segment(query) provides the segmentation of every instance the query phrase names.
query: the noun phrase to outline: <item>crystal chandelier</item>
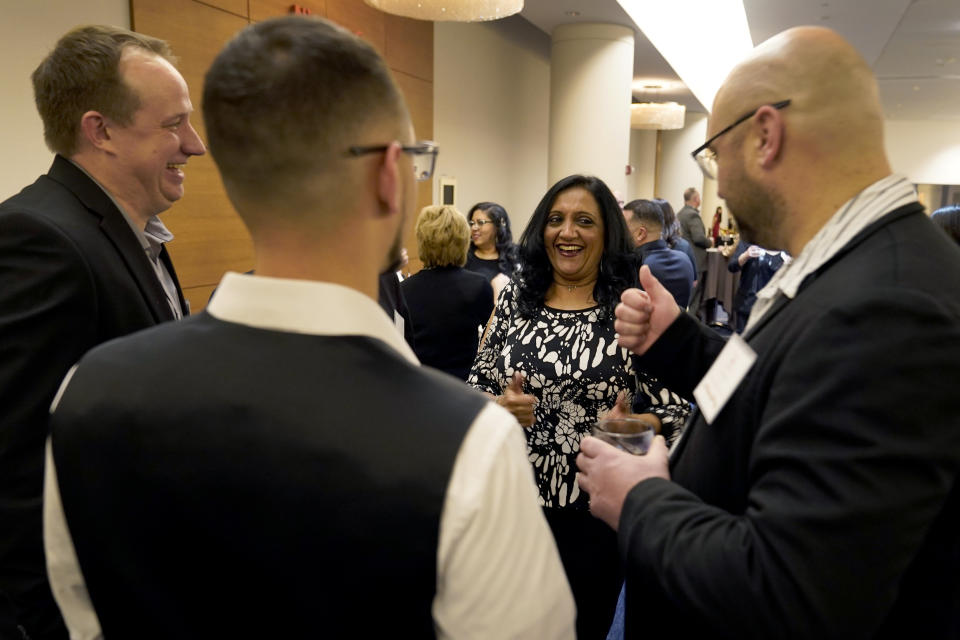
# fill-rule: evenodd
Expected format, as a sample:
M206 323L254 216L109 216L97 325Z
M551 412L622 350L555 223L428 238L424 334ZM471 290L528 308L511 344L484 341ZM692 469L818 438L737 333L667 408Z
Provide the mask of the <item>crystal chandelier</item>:
M517 13L523 9L523 0L363 0L367 5L388 13L422 20L471 22L497 20Z

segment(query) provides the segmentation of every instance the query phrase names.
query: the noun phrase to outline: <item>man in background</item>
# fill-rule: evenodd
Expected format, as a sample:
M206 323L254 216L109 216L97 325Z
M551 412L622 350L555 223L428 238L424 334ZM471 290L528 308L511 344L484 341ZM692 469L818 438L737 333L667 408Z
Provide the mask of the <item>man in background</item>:
M664 223L662 210L657 204L649 200L638 199L628 203L623 207L629 232L636 246L636 253L641 263L649 266L652 274L663 284L672 295L681 309L685 309L689 303L694 279L694 272L689 260L683 252L669 248L662 236Z
M699 282L706 269L706 250L712 246L712 239L706 235L705 228L699 209L701 202L701 197L696 188L690 187L683 192L684 206L678 211L676 216L680 226L681 235L692 244L697 264L697 279Z
M573 638L574 602L538 500L521 430L509 413L450 377L422 366L377 303L378 276L399 257L404 221L415 209L416 179L431 177L437 147L414 141L409 113L383 59L362 39L323 20L291 17L259 22L238 34L216 58L206 76L203 105L210 146L230 199L252 235L256 254L255 275L226 274L204 313L103 346L82 359L54 409L47 480L46 539L51 577L68 625L82 637L131 638L265 638L364 637Z
M696 260L695 286L690 303L690 311L696 315L700 314L703 303L703 294L707 264L707 255L706 250L712 246L712 239L706 235L705 228L699 209L701 202L700 194L693 186L683 192L684 205L677 213L677 220L679 224L682 237L690 243Z
M97 344L187 314L187 308L164 244L173 237L157 217L183 195L184 167L189 157L206 152L190 121L192 108L186 85L165 42L115 27L87 26L67 32L31 76L48 147L57 154L48 173L0 205L0 523L0 591L9 602L6 625L35 640L66 637L66 631L51 595L44 566L41 530L43 444L47 436L49 406L66 372L84 353Z
M929 221L909 179L892 173L883 144L884 117L871 68L848 42L831 30L803 26L772 37L732 71L717 94L708 124L708 141L693 153L705 175L715 179L747 242L788 251L795 259L781 268L759 294L743 336L726 341L678 310L670 294L643 268L640 278L646 291L628 290L616 312L620 344L643 356L641 364L674 391L694 394L699 409L669 457L661 439L643 457L630 457L593 438L584 438L578 463L593 512L618 530L626 575L627 637L834 638L956 638L960 629L960 399L960 250Z

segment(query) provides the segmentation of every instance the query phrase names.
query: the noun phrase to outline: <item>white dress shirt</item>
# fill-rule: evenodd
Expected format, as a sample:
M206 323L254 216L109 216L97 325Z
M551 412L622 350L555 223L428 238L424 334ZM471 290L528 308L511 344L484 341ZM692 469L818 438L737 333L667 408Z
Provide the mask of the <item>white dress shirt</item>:
M442 510L437 555L437 586L433 606L433 617L439 638L574 638L575 605L552 535L542 514L521 428L511 414L491 401L481 410L468 430L455 459ZM206 310L220 320L266 329L317 335L360 335L379 339L414 364L418 360L377 303L355 290L334 284L227 273ZM51 451L48 442L44 514L44 535L51 586L73 640L92 640L101 637L99 624L90 602L63 513ZM69 373L60 391L69 383Z

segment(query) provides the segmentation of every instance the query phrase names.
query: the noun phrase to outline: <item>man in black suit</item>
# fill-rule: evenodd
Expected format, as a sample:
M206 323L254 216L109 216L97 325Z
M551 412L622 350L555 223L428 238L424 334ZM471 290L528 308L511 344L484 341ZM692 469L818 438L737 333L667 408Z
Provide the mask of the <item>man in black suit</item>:
M378 275L397 261L405 219L415 208L416 179L430 179L438 149L430 142L415 143L409 113L385 63L368 42L326 21L288 16L255 24L234 37L206 72L203 105L209 143L231 201L249 229L256 252L255 275L226 274L204 313L101 345L81 360L54 408L47 468L45 532L51 580L69 628L83 637L130 638L300 638L364 636L572 638L574 603L553 539L538 503L521 429L511 414L451 377L422 366L377 302Z
M190 156L204 154L204 146L189 122L192 107L184 80L171 64L172 54L165 42L125 30L96 26L76 29L66 34L33 74L36 101L43 121L47 145L57 154L49 173L0 205L0 523L0 589L9 599L15 620L8 622L33 638L66 638L66 631L51 595L45 572L41 536L41 504L43 445L48 433L48 411L57 388L71 365L96 344L187 314L186 306L164 243L172 237L157 217L183 195L184 166Z
M744 335L725 342L676 308L671 296L644 270L641 279L647 292L627 291L616 313L621 344L643 356L641 363L677 392L693 391L699 410L671 455L659 440L645 457L629 457L593 438L584 439L578 464L595 514L617 529L626 569L627 636L656 637L659 630L677 637L796 638L899 637L956 638L960 629L960 399L960 251L932 225L907 178L891 174L883 143L883 115L873 73L853 47L830 29L802 26L769 39L732 71L716 96L708 127L708 141L694 153L705 174L714 177L747 242L787 250L795 259L780 269L759 294Z
M649 200L636 199L623 206L628 228L636 246L636 253L641 263L649 266L651 272L670 292L681 309L685 309L689 303L694 279L693 269L687 256L683 252L670 249L662 237L664 223L662 210L657 204Z

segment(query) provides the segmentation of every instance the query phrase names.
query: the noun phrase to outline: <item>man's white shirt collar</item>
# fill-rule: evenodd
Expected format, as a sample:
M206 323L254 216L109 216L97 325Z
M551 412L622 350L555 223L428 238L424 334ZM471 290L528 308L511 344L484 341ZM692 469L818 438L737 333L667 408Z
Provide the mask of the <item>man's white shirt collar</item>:
M263 329L314 335L348 335L372 337L385 343L413 364L419 364L417 357L379 305L367 296L353 289L332 283L269 277L228 272L221 281L206 310L217 319Z

